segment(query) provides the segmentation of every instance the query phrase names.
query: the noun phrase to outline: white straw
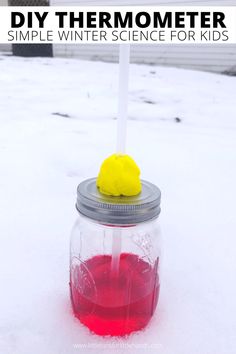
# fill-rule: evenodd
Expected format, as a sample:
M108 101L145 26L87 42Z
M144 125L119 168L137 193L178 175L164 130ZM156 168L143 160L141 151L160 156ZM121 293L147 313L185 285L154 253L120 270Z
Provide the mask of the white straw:
M119 268L121 249L122 245L121 234L121 229L117 228L114 228L112 236L112 253L111 270L112 276L117 276L119 272Z
M126 143L127 125L128 103L128 94L129 72L130 48L130 44L120 44L120 54L119 77L119 92L118 111L118 115L117 138L117 154L125 154Z
M117 136L117 154L125 154L126 146L127 119L128 107L128 94L129 72L130 48L130 44L120 44L120 53L119 76L119 94L118 113ZM112 238L112 251L111 272L112 276L118 277L119 272L120 257L122 246L122 237L121 239L122 232L121 228L114 228Z

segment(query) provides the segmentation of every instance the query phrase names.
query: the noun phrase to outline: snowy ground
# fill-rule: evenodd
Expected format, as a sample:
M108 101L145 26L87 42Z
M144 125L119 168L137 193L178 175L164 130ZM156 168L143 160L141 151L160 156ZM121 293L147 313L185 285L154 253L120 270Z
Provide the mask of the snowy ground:
M20 59L1 56L0 61L0 312L0 354L14 354L133 353L141 353L147 345L149 354L232 354L236 352L235 334L236 330L236 225L235 214L236 192L236 78L204 73L165 68L133 65L131 71L128 151L142 168L142 177L156 183L163 191L162 212L161 219L165 251L163 262L161 296L157 313L148 328L125 339L103 338L93 335L72 316L69 299L68 284L68 262L70 229L76 217L74 208L76 187L81 180L96 175L103 159L115 150L116 126L117 66L113 64L96 63L59 59Z

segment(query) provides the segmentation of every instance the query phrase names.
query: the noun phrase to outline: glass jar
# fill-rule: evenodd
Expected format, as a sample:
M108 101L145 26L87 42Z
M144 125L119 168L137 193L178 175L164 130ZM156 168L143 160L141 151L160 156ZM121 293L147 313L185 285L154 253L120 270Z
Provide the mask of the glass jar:
M159 189L154 185L142 180L142 192L136 197L114 197L102 195L96 187L96 179L90 179L83 182L78 186L76 207L79 215L72 232L71 241L70 268L70 289L72 306L75 316L92 331L100 335L107 335L122 336L141 329L145 327L152 317L157 305L160 286L159 276L160 258L160 231L157 219L160 213L160 204L161 194Z

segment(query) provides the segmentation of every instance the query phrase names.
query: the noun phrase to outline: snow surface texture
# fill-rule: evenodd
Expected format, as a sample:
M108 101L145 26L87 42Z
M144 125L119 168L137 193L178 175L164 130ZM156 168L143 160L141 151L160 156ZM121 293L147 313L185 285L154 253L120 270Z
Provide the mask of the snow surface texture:
M147 328L126 338L103 338L92 334L73 317L69 299L68 276L69 243L70 231L76 217L75 205L76 187L83 179L97 175L100 165L104 158L115 151L118 66L113 64L57 59L25 59L0 57L0 279L0 354L138 353L146 349L148 353L175 354L236 354L236 310L236 225L235 214L236 192L236 78L197 72L151 66L131 65L130 90L130 104L128 130L128 151L142 168L142 177L157 184L163 192L161 221L164 243L161 294L159 305L155 316Z

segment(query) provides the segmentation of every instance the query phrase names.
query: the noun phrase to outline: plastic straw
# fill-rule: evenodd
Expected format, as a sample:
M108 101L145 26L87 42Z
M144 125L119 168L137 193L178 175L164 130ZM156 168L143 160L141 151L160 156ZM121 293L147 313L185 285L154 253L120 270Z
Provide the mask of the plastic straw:
M111 270L112 276L115 277L118 275L119 271L119 267L121 250L122 245L121 236L121 230L120 228L116 228L113 230L112 239L112 253Z
M128 100L128 94L129 72L130 48L130 44L120 44L120 54L119 77L119 91L118 110L118 114L117 137L117 154L125 154L126 146L127 124Z
M117 154L125 154L126 146L127 123L128 103L128 94L129 72L130 48L130 44L120 44L120 53L119 76L119 90L118 113L117 136ZM120 257L122 246L122 242L121 235L122 233L121 228L114 228L113 232L112 241L112 251L111 274L114 276L118 276L119 270Z

